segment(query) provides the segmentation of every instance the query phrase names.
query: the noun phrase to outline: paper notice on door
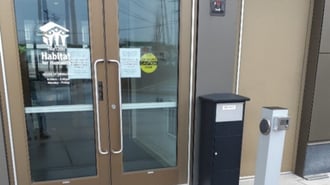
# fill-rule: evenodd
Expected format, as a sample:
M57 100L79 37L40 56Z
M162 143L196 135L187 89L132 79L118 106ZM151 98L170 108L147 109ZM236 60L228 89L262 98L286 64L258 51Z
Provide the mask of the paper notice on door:
M70 61L68 65L68 78L71 79L91 79L91 68L90 55L90 51L89 49L79 48L68 48L68 53L70 56Z
M140 63L141 52L140 48L120 48L120 55L121 73L121 78L141 78L141 74Z

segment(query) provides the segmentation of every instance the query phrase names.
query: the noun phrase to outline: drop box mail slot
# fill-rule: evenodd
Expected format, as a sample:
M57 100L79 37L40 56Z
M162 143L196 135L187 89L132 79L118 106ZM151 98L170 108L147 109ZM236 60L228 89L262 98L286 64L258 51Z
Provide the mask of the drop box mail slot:
M216 122L225 122L238 121L242 121L243 119L243 104L245 103L218 103L216 106Z

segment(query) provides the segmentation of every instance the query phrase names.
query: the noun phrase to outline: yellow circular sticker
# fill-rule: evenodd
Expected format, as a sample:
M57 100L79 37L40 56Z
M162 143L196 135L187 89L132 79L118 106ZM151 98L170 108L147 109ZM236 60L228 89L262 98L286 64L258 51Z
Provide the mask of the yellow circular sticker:
M158 61L155 55L151 53L147 53L145 54L141 57L140 66L142 71L146 73L152 73L156 70L158 65L157 66Z

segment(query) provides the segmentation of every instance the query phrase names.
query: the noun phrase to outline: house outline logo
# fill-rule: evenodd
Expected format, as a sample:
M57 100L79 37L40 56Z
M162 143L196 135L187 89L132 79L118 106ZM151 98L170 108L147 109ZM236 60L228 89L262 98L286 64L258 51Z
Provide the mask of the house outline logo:
M60 48L64 48L63 49L67 47L67 43L66 40L69 35L68 36L69 31L68 29L55 23L50 21L46 24L42 26L39 28L43 35L43 37L42 39L45 44L49 46L47 47L50 49Z

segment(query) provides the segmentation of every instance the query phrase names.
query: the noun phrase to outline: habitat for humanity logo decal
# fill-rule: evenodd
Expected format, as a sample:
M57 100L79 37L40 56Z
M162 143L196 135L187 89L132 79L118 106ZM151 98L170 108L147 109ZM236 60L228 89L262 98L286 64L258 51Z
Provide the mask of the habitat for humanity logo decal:
M67 51L67 39L69 36L69 30L64 27L57 24L53 22L49 22L39 28L42 33L42 39L43 43L47 45L47 50L43 50L41 53L41 58L42 64L49 65L54 65L53 71L48 71L43 73L43 75L47 80L48 84L69 84L68 76L67 67L70 61L70 55Z

